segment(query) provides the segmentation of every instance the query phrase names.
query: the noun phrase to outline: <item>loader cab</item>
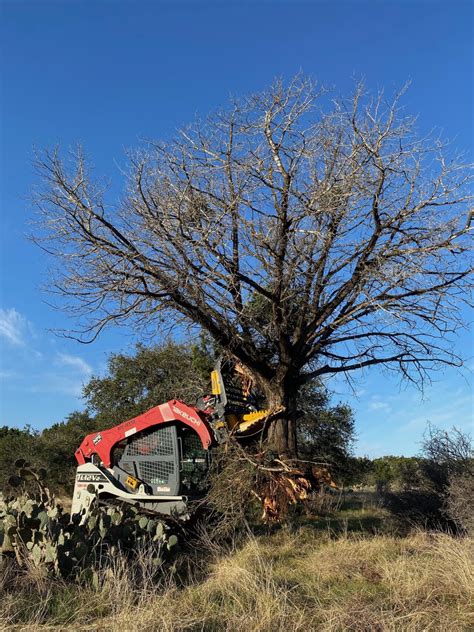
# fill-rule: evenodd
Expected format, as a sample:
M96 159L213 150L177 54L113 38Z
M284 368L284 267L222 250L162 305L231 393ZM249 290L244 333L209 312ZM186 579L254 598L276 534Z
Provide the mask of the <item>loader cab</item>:
M182 426L177 428L177 435L179 451L181 493L191 497L198 497L205 491L206 487L207 477L211 461L211 451L204 449L198 436L192 429Z
M117 446L117 452L114 456L114 462L117 463L116 474L122 482L126 483L127 475L145 484L152 495L169 496L185 495L189 497L197 497L202 493L210 462L209 451L204 449L198 435L190 428L178 423L171 423L133 436L126 443Z

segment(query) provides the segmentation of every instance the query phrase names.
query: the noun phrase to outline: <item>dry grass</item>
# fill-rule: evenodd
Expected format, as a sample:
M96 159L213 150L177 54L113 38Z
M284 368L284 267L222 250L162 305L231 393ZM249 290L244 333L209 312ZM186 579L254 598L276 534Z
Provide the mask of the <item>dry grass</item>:
M203 576L192 578L180 589L173 573L158 587L147 580L140 588L134 584L134 572L120 560L102 575L99 588L44 584L39 577L29 593L23 588L23 597L2 598L0 609L0 629L21 630L120 630L124 632L139 630L171 632L197 631L268 632L309 630L326 631L457 631L474 629L474 618L471 608L474 587L473 560L474 545L472 538L456 539L444 534L418 532L403 538L382 535L366 536L345 534L336 538L330 533L317 533L308 526L295 533L283 530L271 536L251 537L235 552L214 557ZM140 575L147 576L146 560L141 560Z

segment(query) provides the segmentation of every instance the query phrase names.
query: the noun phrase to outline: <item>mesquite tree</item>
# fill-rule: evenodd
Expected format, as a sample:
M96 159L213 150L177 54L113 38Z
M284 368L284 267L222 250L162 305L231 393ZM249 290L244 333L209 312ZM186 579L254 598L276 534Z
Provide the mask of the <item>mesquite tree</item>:
M446 150L437 138L418 138L413 119L402 114L398 95L387 103L383 94L370 98L359 85L350 99L330 100L307 79L298 77L288 85L277 82L264 92L231 103L230 107L190 126L168 142L149 142L144 149L130 153L126 189L122 199L111 204L104 189L91 178L81 152L74 153L72 162L62 162L57 151L44 153L37 161L45 183L37 200L47 230L39 236L50 241L44 246L59 258L58 274L51 286L69 299L68 305L89 317L83 331L91 340L107 324L132 320L150 326L172 319L198 325L247 368L265 392L270 407L284 409L268 429L268 443L282 455L296 455L296 395L301 386L315 378L340 373L349 374L374 364L399 371L410 380L423 381L438 364L458 362L449 344L449 334L461 324L459 307L466 300L470 269L467 259L471 170L458 159L442 157Z

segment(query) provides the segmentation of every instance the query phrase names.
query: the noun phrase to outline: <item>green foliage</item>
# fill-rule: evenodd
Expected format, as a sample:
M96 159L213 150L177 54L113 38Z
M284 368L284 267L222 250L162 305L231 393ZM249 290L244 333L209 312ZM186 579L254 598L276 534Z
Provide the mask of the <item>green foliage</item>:
M343 476L344 484L350 486L362 486L375 487L380 491L395 490L399 491L425 488L427 483L424 473L424 459L420 457L388 456L372 459L365 457L351 457L346 461Z
M77 465L74 454L85 435L99 429L97 421L86 412L74 412L68 416L64 422L54 424L40 433L27 426L23 429L17 429L4 427L0 429L0 489L9 492L8 480L14 468L15 459L18 455L22 455L35 466L48 468L48 482L53 490L71 492L74 480L74 472Z
M352 411L349 406L340 403L335 406L330 406L330 393L321 385L315 382L305 386L300 392L298 400L298 407L303 413L298 422L298 431L299 451L302 458L312 461L328 463L333 476L339 480L344 478L354 439L354 419Z
M373 463L373 473L375 485L379 491L383 491L389 489L393 483L396 477L396 459L388 457L382 457L384 458L375 459Z
M365 483L370 486L375 486L379 491L417 489L423 487L426 483L423 474L423 459L416 457L392 456L385 456L372 460L370 469L366 472Z
M104 377L92 377L84 389L84 394L89 410L95 414L95 419L102 428L110 427L135 416L154 406L172 399L179 399L192 404L208 387L209 377L213 362L212 354L205 341L190 346L168 343L163 346L146 347L138 344L134 354L112 354L108 361L108 375Z
M166 557L177 542L177 538L161 520L141 514L137 507L126 504L105 508L93 503L84 521L79 515L71 516L64 511L41 481L45 474L27 466L23 462L18 476L14 477L13 483L24 488L16 498L5 499L0 493L0 557L14 557L20 568L31 564L44 570L50 575L82 580L93 581L97 578L96 572L108 560L119 552L131 556L146 549L147 555L152 559L154 567L158 570ZM26 494L24 487L26 479L34 479L38 485L37 495Z
M37 454L34 458L34 462L44 465L48 470L48 483L56 490L63 490L67 493L71 493L74 482L74 475L77 462L74 455L75 451L86 435L100 429L98 421L85 412L76 411L70 414L64 422L54 424L37 436Z
M23 429L11 428L5 426L0 428L0 489L5 489L7 486L7 482L15 468L14 464L19 455L21 455L28 460L35 463L38 455L38 443L39 433L35 431L29 426L25 426Z
M352 486L361 487L369 485L369 481L372 476L374 468L372 460L367 457L356 457L350 456L346 461L345 469L342 474L342 478L341 483L347 486Z

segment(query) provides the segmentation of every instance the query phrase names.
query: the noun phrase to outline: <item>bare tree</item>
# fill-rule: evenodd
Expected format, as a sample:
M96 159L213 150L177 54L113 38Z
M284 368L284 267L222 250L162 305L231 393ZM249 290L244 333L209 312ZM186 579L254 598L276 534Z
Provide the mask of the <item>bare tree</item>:
M190 126L169 142L149 143L145 149L131 154L126 194L114 205L106 204L105 191L90 178L81 151L74 155L71 169L55 152L43 154L38 163L45 185L37 200L50 244L45 246L60 259L59 276L52 281L53 288L71 300L68 304L90 318L82 332L92 340L107 324L132 320L150 326L167 317L179 317L206 330L223 348L248 367L265 392L271 407L282 407L286 412L268 428L269 443L282 455L296 455L296 393L304 383L326 374L351 373L371 365L382 365L420 383L439 365L459 362L448 342L449 334L461 325L459 306L467 300L470 268L467 260L471 169L460 160L443 158L444 145L436 138L418 138L414 119L404 115L399 105L400 94L387 103L383 94L370 98L359 85L351 99L331 101L309 81L298 76L287 87L278 81L265 92L232 102L231 107Z

